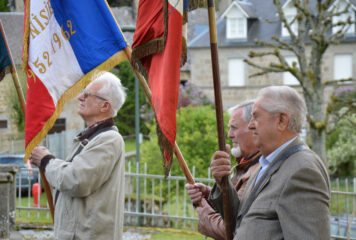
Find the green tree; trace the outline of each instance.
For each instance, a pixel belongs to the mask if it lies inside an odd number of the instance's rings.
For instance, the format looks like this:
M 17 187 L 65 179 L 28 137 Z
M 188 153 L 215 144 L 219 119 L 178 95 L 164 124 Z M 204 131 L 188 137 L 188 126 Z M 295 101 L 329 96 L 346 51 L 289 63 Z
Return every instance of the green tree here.
M 7 97 L 7 103 L 11 110 L 11 112 L 10 117 L 14 124 L 15 123 L 17 127 L 19 132 L 23 132 L 24 131 L 25 123 L 24 113 L 23 113 L 17 92 L 11 78 L 11 81 L 8 86 Z M 27 91 L 26 84 L 25 86 L 26 79 L 21 79 L 20 77 L 20 82 L 22 90 L 24 94 L 24 98 L 26 99 L 26 95 Z
M 127 97 L 125 102 L 121 109 L 119 110 L 118 114 L 114 119 L 117 126 L 119 130 L 122 135 L 130 135 L 135 134 L 135 76 L 133 71 L 129 62 L 125 61 L 118 65 L 119 72 L 115 73 L 121 80 L 122 84 L 126 89 Z M 139 87 L 139 98 L 140 106 L 142 107 L 147 105 L 146 98 L 144 93 L 141 87 Z M 140 132 L 144 134 L 148 134 L 148 129 L 145 124 L 145 122 L 141 120 L 140 123 Z
M 354 88 L 350 86 L 346 86 L 338 88 L 332 98 L 332 103 L 328 110 L 330 113 L 331 119 L 328 128 L 326 143 L 328 162 L 331 173 L 336 176 L 356 176 L 356 144 L 355 146 L 356 138 L 356 104 L 355 106 L 356 98 L 356 92 Z
M 180 108 L 177 112 L 177 132 L 176 141 L 183 155 L 188 166 L 191 170 L 193 164 L 196 168 L 195 177 L 207 177 L 208 172 L 207 171 L 210 164 L 210 160 L 213 154 L 218 148 L 218 140 L 216 126 L 216 114 L 214 108 L 210 105 L 205 106 L 191 106 Z M 141 163 L 146 163 L 149 167 L 148 172 L 152 174 L 163 174 L 163 164 L 161 154 L 157 142 L 157 137 L 155 129 L 155 123 L 150 126 L 150 141 L 145 141 L 141 146 Z M 171 172 L 172 175 L 181 175 L 183 174 L 175 157 L 174 156 Z M 225 127 L 227 125 L 229 118 L 226 113 L 224 117 Z M 227 133 L 227 126 L 224 131 Z
M 8 6 L 7 8 L 8 1 L 6 0 L 0 0 L 0 12 L 7 12 L 8 10 Z

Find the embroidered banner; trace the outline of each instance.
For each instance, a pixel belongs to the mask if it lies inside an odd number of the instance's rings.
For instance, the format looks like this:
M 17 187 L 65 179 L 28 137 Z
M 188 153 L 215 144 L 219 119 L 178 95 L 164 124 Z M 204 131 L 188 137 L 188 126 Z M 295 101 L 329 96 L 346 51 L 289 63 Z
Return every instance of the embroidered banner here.
M 78 94 L 93 78 L 96 73 L 102 70 L 109 70 L 121 62 L 127 59 L 123 49 L 128 46 L 127 42 L 108 5 L 105 0 L 94 0 L 90 1 L 82 0 L 58 0 L 32 1 L 26 0 L 23 55 L 23 68 L 27 76 L 28 91 L 27 89 L 25 128 L 26 158 L 32 152 L 33 148 L 39 144 L 53 125 L 62 110 L 64 103 Z

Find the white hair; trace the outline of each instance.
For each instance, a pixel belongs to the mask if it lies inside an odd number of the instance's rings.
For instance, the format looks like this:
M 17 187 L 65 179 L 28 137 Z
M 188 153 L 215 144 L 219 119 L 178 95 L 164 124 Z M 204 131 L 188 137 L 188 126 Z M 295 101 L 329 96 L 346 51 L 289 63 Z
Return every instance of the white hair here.
M 125 88 L 123 87 L 119 78 L 113 74 L 109 72 L 101 72 L 103 73 L 99 73 L 99 77 L 96 78 L 93 82 L 99 83 L 103 83 L 102 87 L 97 93 L 104 97 L 106 99 L 111 103 L 111 113 L 112 117 L 115 117 L 125 101 L 126 97 Z
M 255 102 L 255 100 L 249 100 L 242 103 L 236 105 L 228 109 L 228 112 L 230 116 L 232 115 L 234 111 L 240 108 L 242 108 L 243 113 L 242 114 L 242 119 L 247 123 L 249 123 L 252 117 L 252 114 L 253 106 Z
M 288 129 L 294 132 L 299 133 L 301 130 L 305 120 L 306 116 L 306 107 L 305 102 L 301 95 L 294 89 L 290 87 L 286 86 L 272 86 L 261 89 L 258 94 L 258 99 L 264 98 L 261 104 L 262 108 L 271 113 L 277 113 L 286 112 L 289 117 L 289 122 Z

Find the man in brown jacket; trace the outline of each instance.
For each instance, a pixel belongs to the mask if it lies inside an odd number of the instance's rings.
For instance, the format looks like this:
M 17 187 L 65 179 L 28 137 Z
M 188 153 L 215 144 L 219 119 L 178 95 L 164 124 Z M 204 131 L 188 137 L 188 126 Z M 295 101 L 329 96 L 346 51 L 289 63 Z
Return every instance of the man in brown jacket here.
M 229 129 L 228 136 L 232 141 L 233 146 L 232 151 L 232 155 L 236 158 L 237 164 L 234 168 L 235 174 L 231 180 L 236 190 L 239 197 L 241 197 L 246 185 L 247 181 L 252 174 L 259 166 L 258 160 L 261 155 L 253 143 L 253 137 L 252 132 L 247 128 L 252 115 L 253 102 L 251 101 L 236 106 L 231 109 L 231 117 L 229 123 Z M 199 219 L 198 229 L 200 233 L 215 239 L 225 239 L 225 227 L 221 215 L 214 210 L 208 202 L 207 200 L 210 193 L 210 187 L 200 183 L 193 184 L 186 184 L 186 188 L 194 205 L 195 205 L 201 202 L 202 206 L 197 208 Z

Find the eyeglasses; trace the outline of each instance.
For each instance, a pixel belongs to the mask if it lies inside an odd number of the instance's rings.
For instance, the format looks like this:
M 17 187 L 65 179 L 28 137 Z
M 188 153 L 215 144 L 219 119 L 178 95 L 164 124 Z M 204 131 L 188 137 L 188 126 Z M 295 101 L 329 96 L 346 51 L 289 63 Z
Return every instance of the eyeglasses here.
M 108 100 L 100 96 L 93 94 L 87 90 L 85 89 L 84 88 L 81 92 L 82 95 L 83 93 L 84 97 L 85 98 L 86 98 L 90 96 L 93 96 L 105 101 L 109 101 Z

